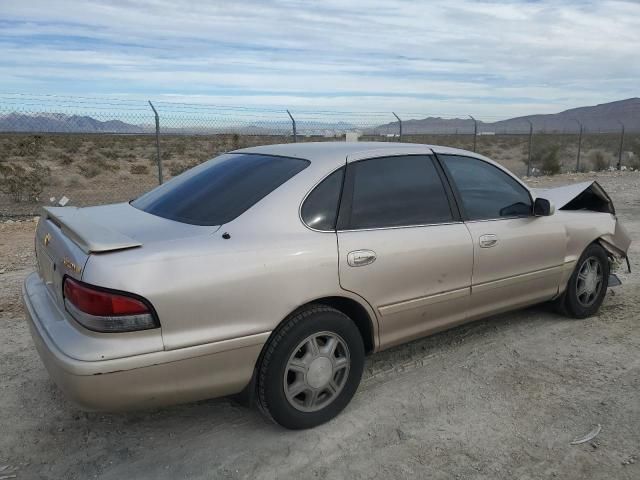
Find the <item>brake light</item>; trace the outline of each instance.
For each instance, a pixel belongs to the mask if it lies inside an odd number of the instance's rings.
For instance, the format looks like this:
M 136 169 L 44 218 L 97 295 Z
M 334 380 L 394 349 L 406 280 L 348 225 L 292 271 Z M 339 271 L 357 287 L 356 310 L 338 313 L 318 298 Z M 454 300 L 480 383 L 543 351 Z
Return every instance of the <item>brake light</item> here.
M 121 292 L 115 292 L 97 287 L 66 277 L 64 283 L 63 290 L 66 309 L 73 318 L 88 329 L 100 332 L 120 332 L 140 330 L 155 328 L 159 326 L 151 307 L 146 301 L 133 295 Z

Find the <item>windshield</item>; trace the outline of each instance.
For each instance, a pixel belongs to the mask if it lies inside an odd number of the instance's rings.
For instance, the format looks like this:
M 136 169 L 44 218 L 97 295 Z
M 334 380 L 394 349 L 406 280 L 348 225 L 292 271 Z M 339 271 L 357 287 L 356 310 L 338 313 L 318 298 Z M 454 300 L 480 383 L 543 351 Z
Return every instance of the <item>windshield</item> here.
M 148 213 L 165 218 L 194 225 L 221 225 L 233 220 L 278 187 L 308 166 L 309 162 L 301 159 L 257 154 L 225 154 L 196 167 L 145 194 L 131 202 L 132 206 Z

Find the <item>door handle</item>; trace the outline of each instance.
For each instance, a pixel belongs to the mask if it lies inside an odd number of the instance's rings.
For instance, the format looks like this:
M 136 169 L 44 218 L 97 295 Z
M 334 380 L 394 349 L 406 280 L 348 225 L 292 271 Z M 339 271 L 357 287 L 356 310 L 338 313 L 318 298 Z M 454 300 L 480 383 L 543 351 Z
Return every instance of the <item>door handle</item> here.
M 486 235 L 481 235 L 479 238 L 479 244 L 481 248 L 489 248 L 495 246 L 498 242 L 498 237 L 494 234 L 484 234 Z
M 374 262 L 376 258 L 376 253 L 371 250 L 357 250 L 348 253 L 347 258 L 347 262 L 350 266 L 355 267 L 363 266 L 368 265 Z

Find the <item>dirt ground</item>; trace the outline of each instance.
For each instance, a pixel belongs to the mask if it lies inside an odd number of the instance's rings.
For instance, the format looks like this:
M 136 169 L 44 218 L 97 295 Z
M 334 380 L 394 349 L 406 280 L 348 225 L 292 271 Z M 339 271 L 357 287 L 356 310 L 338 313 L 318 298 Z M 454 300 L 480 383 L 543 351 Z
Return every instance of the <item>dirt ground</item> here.
M 67 402 L 49 378 L 34 349 L 20 306 L 20 283 L 33 266 L 33 221 L 0 223 L 0 479 L 240 478 L 253 479 L 305 478 L 322 479 L 360 478 L 509 479 L 636 479 L 640 478 L 640 193 L 640 172 L 614 172 L 595 174 L 576 174 L 530 179 L 535 188 L 596 178 L 612 196 L 619 215 L 634 239 L 630 252 L 633 274 L 620 269 L 623 286 L 609 292 L 599 315 L 582 321 L 566 319 L 541 306 L 490 318 L 369 357 L 363 382 L 351 404 L 338 418 L 311 431 L 290 432 L 265 421 L 257 412 L 225 399 L 128 414 L 83 413 Z M 587 433 L 599 424 L 602 431 L 590 442 L 571 446 L 570 441 Z

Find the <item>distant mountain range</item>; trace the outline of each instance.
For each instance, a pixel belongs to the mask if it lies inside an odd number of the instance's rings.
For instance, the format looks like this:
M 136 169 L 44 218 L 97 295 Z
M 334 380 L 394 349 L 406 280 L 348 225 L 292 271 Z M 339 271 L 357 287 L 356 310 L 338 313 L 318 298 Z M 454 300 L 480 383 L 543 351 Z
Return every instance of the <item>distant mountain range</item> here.
M 557 132 L 576 132 L 579 128 L 577 122 L 581 122 L 587 132 L 595 132 L 620 131 L 622 121 L 627 131 L 640 131 L 640 98 L 636 97 L 628 99 L 592 106 L 576 108 L 553 114 L 523 116 L 495 122 L 478 122 L 478 133 L 523 133 L 529 130 L 529 120 L 536 131 Z M 151 125 L 136 125 L 117 120 L 102 121 L 89 116 L 48 113 L 32 114 L 14 112 L 0 116 L 0 132 L 59 133 L 104 133 L 127 134 L 151 133 L 155 128 Z M 429 117 L 421 119 L 403 119 L 403 134 L 472 133 L 474 125 L 472 119 L 458 118 L 449 119 L 437 117 Z M 306 121 L 298 119 L 298 133 L 302 135 L 323 135 L 330 136 L 352 130 L 359 130 L 365 133 L 383 135 L 397 134 L 399 130 L 397 121 L 375 127 L 363 128 L 348 122 L 336 122 Z M 237 128 L 227 127 L 210 128 L 185 126 L 180 128 L 162 128 L 163 133 L 193 133 L 197 134 L 231 132 L 256 135 L 281 134 L 289 129 L 288 123 L 277 122 L 272 125 L 267 121 L 261 126 L 246 124 Z
M 69 115 L 58 113 L 34 114 L 29 114 L 13 112 L 6 115 L 0 115 L 0 132 L 20 132 L 85 133 L 143 133 L 149 130 L 137 125 L 129 124 L 119 120 L 100 121 L 89 116 Z
M 596 132 L 609 132 L 618 131 L 622 128 L 619 122 L 623 122 L 627 131 L 640 131 L 640 98 L 636 97 L 628 99 L 592 106 L 581 107 L 567 110 L 553 114 L 543 114 L 523 116 L 495 122 L 478 122 L 478 132 L 483 133 L 516 133 L 529 131 L 529 120 L 533 125 L 534 131 L 557 132 L 576 132 L 579 128 L 578 121 L 583 124 L 585 131 Z M 474 126 L 473 120 L 460 118 L 448 119 L 437 117 L 428 117 L 423 119 L 417 119 L 403 120 L 403 134 L 440 133 L 472 133 Z M 376 128 L 377 133 L 393 134 L 398 132 L 398 122 L 392 122 Z

